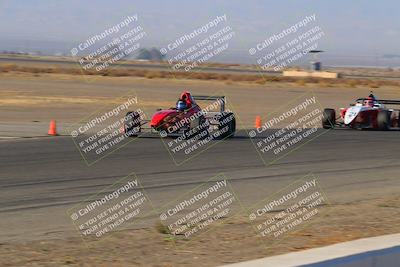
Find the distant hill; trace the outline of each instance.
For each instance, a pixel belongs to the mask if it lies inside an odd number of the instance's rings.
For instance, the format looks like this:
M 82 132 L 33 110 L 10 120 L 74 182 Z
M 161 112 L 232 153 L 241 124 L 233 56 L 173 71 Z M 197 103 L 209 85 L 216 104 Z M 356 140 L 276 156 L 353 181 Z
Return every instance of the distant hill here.
M 157 61 L 162 61 L 164 58 L 164 54 L 163 56 L 159 50 L 159 49 L 154 48 L 148 49 L 143 49 L 145 48 L 141 49 L 136 57 L 136 59 L 142 60 Z

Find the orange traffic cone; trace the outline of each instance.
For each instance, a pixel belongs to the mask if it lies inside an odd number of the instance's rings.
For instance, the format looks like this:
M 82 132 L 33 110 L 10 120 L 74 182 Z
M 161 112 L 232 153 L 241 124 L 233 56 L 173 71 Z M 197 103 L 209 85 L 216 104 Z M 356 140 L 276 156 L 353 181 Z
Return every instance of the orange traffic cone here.
M 57 134 L 56 126 L 56 122 L 55 120 L 51 120 L 50 123 L 48 134 L 49 135 L 56 136 Z
M 261 126 L 261 117 L 260 116 L 256 116 L 255 123 L 255 128 L 260 128 Z

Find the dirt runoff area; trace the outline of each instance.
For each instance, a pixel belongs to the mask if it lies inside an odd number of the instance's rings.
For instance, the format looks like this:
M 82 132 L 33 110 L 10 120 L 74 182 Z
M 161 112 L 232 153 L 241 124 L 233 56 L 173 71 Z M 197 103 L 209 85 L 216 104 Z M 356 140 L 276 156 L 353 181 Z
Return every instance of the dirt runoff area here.
M 348 85 L 338 84 L 340 85 L 330 84 L 328 80 L 320 83 L 290 82 L 268 82 L 261 84 L 244 82 L 218 81 L 213 80 L 207 81 L 183 79 L 169 79 L 126 77 L 111 77 L 59 74 L 38 74 L 11 72 L 9 73 L 0 73 L 0 109 L 1 113 L 0 122 L 30 122 L 34 124 L 40 122 L 48 123 L 50 119 L 55 119 L 61 123 L 69 123 L 78 121 L 99 109 L 117 105 L 121 102 L 121 97 L 131 94 L 139 96 L 141 107 L 150 114 L 158 108 L 168 108 L 175 104 L 177 99 L 182 92 L 187 90 L 196 95 L 223 95 L 227 97 L 228 105 L 240 118 L 243 127 L 249 126 L 253 127 L 255 116 L 260 115 L 265 116 L 307 92 L 313 92 L 321 106 L 335 108 L 344 107 L 358 98 L 367 96 L 372 89 L 379 99 L 400 99 L 400 86 L 378 86 L 372 87 L 356 83 Z
M 112 233 L 108 236 L 98 240 L 84 241 L 79 238 L 35 241 L 15 243 L 0 243 L 0 266 L 163 266 L 216 266 L 318 247 L 356 239 L 400 232 L 400 194 L 389 197 L 359 202 L 354 204 L 329 205 L 320 207 L 320 216 L 304 227 L 289 232 L 278 242 L 271 240 L 261 240 L 244 216 L 239 216 L 201 235 L 194 240 L 187 240 L 183 238 L 175 238 L 168 234 L 159 226 L 135 230 L 128 230 Z

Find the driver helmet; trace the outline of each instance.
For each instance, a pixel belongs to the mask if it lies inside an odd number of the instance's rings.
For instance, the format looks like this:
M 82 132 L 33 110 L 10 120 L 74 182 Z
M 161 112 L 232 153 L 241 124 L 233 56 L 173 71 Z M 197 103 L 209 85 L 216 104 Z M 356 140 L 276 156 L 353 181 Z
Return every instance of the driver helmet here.
M 376 101 L 376 98 L 372 92 L 371 92 L 368 97 L 364 100 L 364 106 L 371 107 L 373 107 Z
M 372 93 L 365 99 L 364 104 L 366 106 L 373 107 L 375 103 L 376 99 L 374 95 Z
M 373 107 L 374 105 L 374 100 L 370 98 L 368 98 L 364 100 L 364 106 Z
M 176 109 L 182 111 L 186 109 L 186 103 L 184 101 L 180 100 L 177 102 L 177 104 Z

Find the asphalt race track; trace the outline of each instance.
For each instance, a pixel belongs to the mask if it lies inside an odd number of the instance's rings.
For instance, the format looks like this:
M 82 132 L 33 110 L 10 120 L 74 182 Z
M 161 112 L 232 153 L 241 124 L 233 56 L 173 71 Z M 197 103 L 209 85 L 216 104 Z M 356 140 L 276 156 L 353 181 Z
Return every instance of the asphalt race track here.
M 242 133 L 237 137 L 217 144 L 204 153 L 179 166 L 172 161 L 161 140 L 157 138 L 141 138 L 131 143 L 93 165 L 87 167 L 70 137 L 6 139 L 0 141 L 0 217 L 0 226 L 8 231 L 2 231 L 0 239 L 9 240 L 44 238 L 77 235 L 66 212 L 73 205 L 79 203 L 132 172 L 136 173 L 156 208 L 184 193 L 221 172 L 227 176 L 241 201 L 247 206 L 254 204 L 294 181 L 311 172 L 316 176 L 331 203 L 344 203 L 377 198 L 383 195 L 399 192 L 400 184 L 397 179 L 400 168 L 398 153 L 400 146 L 399 132 L 355 131 L 349 130 L 331 130 L 268 167 L 262 162 L 251 141 Z M 155 215 L 147 221 L 151 225 L 158 219 Z

